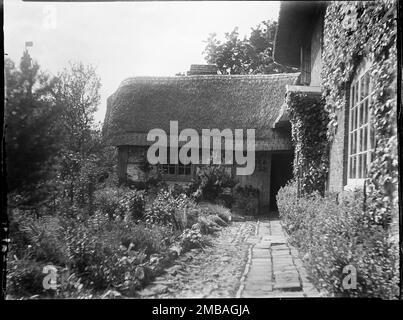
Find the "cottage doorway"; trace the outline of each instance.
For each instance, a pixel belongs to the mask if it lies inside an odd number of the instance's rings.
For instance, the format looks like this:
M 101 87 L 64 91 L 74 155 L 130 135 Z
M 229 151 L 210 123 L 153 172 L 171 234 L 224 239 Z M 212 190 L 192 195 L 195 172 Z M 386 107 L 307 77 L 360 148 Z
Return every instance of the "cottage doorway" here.
M 291 179 L 293 175 L 292 169 L 293 159 L 293 153 L 272 153 L 272 160 L 270 178 L 270 211 L 278 211 L 276 200 L 276 196 L 280 188 L 284 186 Z

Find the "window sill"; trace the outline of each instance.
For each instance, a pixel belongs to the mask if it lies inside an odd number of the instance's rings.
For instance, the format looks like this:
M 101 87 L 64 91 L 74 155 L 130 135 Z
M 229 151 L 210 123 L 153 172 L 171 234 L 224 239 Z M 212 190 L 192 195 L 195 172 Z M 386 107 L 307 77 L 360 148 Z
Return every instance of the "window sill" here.
M 344 190 L 346 191 L 350 191 L 361 190 L 364 188 L 365 180 L 367 179 L 349 179 L 347 183 L 348 184 L 344 186 Z
M 178 181 L 191 182 L 192 180 L 192 176 L 180 175 L 176 175 L 162 174 L 162 176 L 163 180 L 170 181 Z

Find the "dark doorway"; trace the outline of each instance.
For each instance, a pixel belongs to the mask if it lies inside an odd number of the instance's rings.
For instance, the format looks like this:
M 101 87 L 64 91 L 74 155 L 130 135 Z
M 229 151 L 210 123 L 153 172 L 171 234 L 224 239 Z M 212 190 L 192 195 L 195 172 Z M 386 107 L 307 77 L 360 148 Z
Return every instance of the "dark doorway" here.
M 270 211 L 276 211 L 278 210 L 276 201 L 276 197 L 278 190 L 282 187 L 292 178 L 293 174 L 292 170 L 293 160 L 293 153 L 283 153 L 279 154 L 272 154 L 271 166 L 270 183 Z

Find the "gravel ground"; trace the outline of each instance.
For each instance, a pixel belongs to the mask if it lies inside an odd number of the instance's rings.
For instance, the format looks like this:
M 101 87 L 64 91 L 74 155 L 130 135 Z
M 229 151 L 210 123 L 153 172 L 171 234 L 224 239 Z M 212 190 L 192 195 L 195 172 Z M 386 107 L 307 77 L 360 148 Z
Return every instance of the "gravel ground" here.
M 156 278 L 155 281 L 139 292 L 139 297 L 150 298 L 213 298 L 217 297 L 228 298 L 234 298 L 240 285 L 240 280 L 244 271 L 248 256 L 248 252 L 251 245 L 256 239 L 256 221 L 247 221 L 245 222 L 234 222 L 229 226 L 224 228 L 211 238 L 212 245 L 202 250 L 196 249 L 190 251 L 180 256 L 172 267 L 168 268 L 164 274 Z

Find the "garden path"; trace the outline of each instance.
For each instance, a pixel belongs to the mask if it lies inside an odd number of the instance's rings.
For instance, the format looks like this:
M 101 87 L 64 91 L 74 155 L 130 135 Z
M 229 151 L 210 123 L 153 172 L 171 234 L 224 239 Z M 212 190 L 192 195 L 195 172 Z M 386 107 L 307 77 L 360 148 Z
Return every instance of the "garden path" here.
M 319 292 L 315 288 L 310 281 L 295 248 L 290 246 L 278 219 L 261 219 L 253 221 L 233 222 L 230 226 L 223 229 L 212 240 L 212 246 L 202 249 L 195 249 L 180 256 L 172 267 L 168 268 L 164 274 L 158 277 L 139 293 L 139 297 L 150 298 L 219 298 L 254 297 L 308 297 L 319 296 Z

